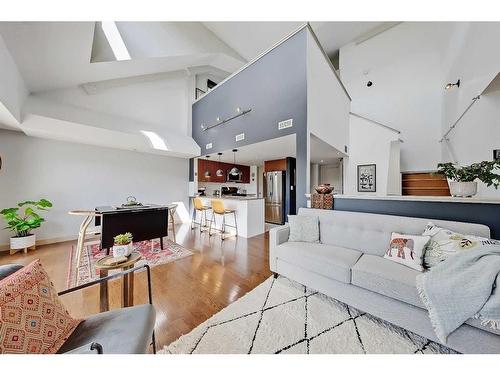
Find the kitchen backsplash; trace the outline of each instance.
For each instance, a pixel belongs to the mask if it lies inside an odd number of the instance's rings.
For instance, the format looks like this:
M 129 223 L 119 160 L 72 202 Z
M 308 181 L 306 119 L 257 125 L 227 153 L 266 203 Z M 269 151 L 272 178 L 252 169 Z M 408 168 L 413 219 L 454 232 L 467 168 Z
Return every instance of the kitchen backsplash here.
M 222 186 L 227 186 L 236 187 L 242 190 L 246 190 L 246 194 L 257 194 L 257 184 L 255 183 L 246 184 L 242 183 L 229 183 L 231 182 L 223 183 L 215 183 L 203 182 L 199 182 L 197 187 L 205 187 L 206 189 L 205 195 L 213 195 L 214 191 L 220 190 Z

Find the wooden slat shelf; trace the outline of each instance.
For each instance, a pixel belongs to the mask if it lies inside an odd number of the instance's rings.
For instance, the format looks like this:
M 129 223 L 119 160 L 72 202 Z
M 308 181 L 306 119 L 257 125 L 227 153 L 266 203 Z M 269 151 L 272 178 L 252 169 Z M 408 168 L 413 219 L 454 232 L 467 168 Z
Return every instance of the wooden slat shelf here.
M 450 196 L 450 194 L 447 180 L 443 175 L 428 173 L 403 173 L 402 178 L 402 195 L 423 196 Z

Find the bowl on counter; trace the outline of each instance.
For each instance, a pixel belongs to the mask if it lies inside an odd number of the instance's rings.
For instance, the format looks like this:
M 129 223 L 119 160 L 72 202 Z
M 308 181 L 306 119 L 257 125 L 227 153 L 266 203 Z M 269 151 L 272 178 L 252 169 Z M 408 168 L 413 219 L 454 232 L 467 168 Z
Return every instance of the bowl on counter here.
M 329 184 L 321 184 L 314 188 L 318 194 L 329 194 L 333 192 L 334 187 Z

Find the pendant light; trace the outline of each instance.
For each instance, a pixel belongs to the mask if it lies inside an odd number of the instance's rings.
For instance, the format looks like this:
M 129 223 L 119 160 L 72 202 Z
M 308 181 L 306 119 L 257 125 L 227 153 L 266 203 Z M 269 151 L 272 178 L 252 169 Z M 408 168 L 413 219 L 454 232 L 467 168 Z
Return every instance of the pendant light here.
M 236 149 L 234 149 L 232 150 L 233 154 L 233 166 L 229 173 L 233 176 L 237 176 L 241 174 L 240 170 L 236 167 L 236 161 L 235 156 L 237 151 L 239 151 Z
M 222 154 L 220 151 L 218 154 L 219 159 L 218 160 L 218 168 L 216 172 L 216 176 L 218 177 L 222 177 L 224 175 L 223 171 L 220 167 L 221 158 Z
M 204 171 L 204 175 L 206 178 L 210 178 L 211 177 L 211 173 L 209 169 L 208 170 L 208 166 L 207 164 L 207 168 L 205 172 Z M 208 155 L 206 157 L 208 162 L 208 159 L 211 157 Z

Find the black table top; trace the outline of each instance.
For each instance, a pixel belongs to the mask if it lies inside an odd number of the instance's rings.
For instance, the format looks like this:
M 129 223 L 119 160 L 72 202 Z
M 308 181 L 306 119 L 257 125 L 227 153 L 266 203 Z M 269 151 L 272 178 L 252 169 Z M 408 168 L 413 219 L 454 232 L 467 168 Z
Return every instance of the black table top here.
M 116 214 L 126 212 L 137 212 L 141 211 L 160 210 L 168 209 L 168 205 L 146 204 L 142 206 L 125 207 L 119 206 L 99 206 L 95 209 L 97 213 L 102 214 Z

